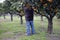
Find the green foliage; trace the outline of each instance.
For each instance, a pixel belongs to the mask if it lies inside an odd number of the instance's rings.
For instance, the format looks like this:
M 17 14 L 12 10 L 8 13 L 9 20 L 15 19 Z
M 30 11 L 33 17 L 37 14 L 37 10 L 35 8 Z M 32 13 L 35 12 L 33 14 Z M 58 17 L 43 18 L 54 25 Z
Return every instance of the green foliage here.
M 27 1 L 31 4 L 32 4 L 33 8 L 34 6 L 36 10 L 37 9 L 36 13 L 40 14 L 48 18 L 49 18 L 49 15 L 51 17 L 52 15 L 52 18 L 55 16 L 58 10 L 58 5 L 59 7 L 58 2 L 58 0 L 34 0 L 32 3 L 32 0 L 29 0 L 31 1 Z
M 12 4 L 12 8 L 19 11 L 22 9 L 22 5 L 21 2 L 16 2 Z
M 10 1 L 6 1 L 8 0 L 4 1 L 2 5 L 3 5 L 2 8 L 3 8 L 3 12 L 6 13 L 10 11 L 10 7 L 11 5 Z
M 0 17 L 2 15 L 4 11 L 3 6 L 2 2 L 1 4 L 0 2 Z
M 13 3 L 14 3 L 18 1 L 21 1 L 19 0 L 8 0 Z
M 2 10 L 2 3 L 0 3 L 0 13 Z
M 20 0 L 5 0 L 1 5 L 0 3 L 0 8 L 1 12 L 5 13 L 9 13 L 7 12 L 12 13 L 17 11 L 20 11 L 22 8 L 22 2 L 21 4 Z M 21 12 L 19 12 L 19 13 L 20 13 Z
M 6 0 L 2 3 L 0 3 L 0 16 L 1 14 L 1 13 L 6 14 L 7 13 L 11 13 L 9 14 L 13 13 L 11 14 L 16 14 L 23 16 L 24 15 L 23 10 L 23 2 L 20 2 L 23 0 Z M 18 12 L 19 13 L 17 13 L 17 12 Z
M 60 19 L 60 12 L 58 12 L 56 16 L 57 16 L 57 19 Z

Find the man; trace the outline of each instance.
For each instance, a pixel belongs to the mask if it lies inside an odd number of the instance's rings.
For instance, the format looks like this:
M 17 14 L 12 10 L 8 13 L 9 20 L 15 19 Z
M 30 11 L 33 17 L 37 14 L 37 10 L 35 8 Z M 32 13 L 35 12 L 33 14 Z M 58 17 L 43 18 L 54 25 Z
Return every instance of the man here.
M 29 3 L 26 3 L 25 6 L 24 10 L 25 14 L 26 24 L 27 35 L 35 34 L 34 26 L 33 19 L 33 15 L 34 11 Z M 31 27 L 31 31 L 30 29 Z M 31 33 L 30 34 L 30 32 L 31 32 Z

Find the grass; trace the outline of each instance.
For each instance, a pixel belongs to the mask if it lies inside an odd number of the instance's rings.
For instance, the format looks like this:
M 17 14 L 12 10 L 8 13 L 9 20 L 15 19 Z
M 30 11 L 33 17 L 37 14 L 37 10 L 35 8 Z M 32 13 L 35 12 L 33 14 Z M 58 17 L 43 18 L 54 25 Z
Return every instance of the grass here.
M 27 36 L 25 35 L 26 29 L 25 25 L 26 27 L 25 22 L 26 24 L 25 19 L 23 16 L 24 23 L 22 24 L 20 24 L 20 21 L 18 17 L 16 16 L 14 16 L 14 21 L 12 23 L 9 18 L 11 17 L 7 16 L 6 17 L 5 21 L 2 16 L 1 18 L 0 16 L 0 40 L 10 39 L 13 40 L 13 39 L 20 40 L 46 40 L 46 35 L 47 33 L 46 32 L 48 23 L 46 18 L 44 16 L 44 21 L 43 22 L 41 21 L 39 16 L 36 17 L 36 15 L 34 19 L 34 23 L 36 34 L 35 35 Z M 59 25 L 60 27 L 60 21 L 59 23 L 60 20 L 56 19 L 56 16 L 53 20 L 54 25 L 53 23 L 54 29 L 53 27 L 53 32 L 57 34 L 58 32 L 59 34 L 60 29 Z

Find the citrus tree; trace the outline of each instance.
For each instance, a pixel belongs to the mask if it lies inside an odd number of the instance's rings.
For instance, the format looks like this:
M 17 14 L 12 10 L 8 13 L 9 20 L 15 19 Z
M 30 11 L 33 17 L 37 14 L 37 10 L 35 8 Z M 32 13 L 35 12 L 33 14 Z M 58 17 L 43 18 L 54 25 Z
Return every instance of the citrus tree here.
M 13 3 L 11 7 L 12 10 L 15 10 L 16 14 L 20 17 L 20 21 L 22 25 L 23 23 L 23 19 L 22 19 L 24 15 L 23 8 L 22 4 L 24 4 L 20 1 Z
M 6 0 L 3 2 L 3 8 L 5 12 L 3 12 L 8 14 L 8 12 L 11 16 L 11 21 L 13 21 L 13 12 L 12 14 L 10 8 L 12 4 L 11 3 L 10 1 Z
M 60 7 L 58 9 L 58 6 L 60 6 L 59 1 L 60 0 L 30 0 L 28 1 L 31 5 L 32 4 L 33 7 L 36 13 L 46 17 L 48 21 L 48 28 L 47 32 L 51 34 L 53 29 L 53 19 L 56 14 L 57 14 L 58 10 Z
M 4 17 L 5 20 L 6 16 L 5 18 L 6 15 L 6 11 L 4 7 L 3 9 L 3 3 L 0 3 L 0 15 Z
M 56 16 L 58 20 L 59 18 L 60 20 L 60 11 L 59 11 Z

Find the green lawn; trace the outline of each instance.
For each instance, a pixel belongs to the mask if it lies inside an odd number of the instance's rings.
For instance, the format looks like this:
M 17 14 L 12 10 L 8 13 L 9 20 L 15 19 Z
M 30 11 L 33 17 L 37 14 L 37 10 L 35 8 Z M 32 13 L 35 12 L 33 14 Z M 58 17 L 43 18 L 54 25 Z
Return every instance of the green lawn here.
M 48 22 L 46 18 L 44 16 L 44 21 L 42 22 L 39 16 L 36 17 L 35 15 L 34 19 L 34 23 L 36 34 L 35 35 L 27 36 L 25 35 L 26 31 L 26 29 L 25 25 L 26 27 L 25 22 L 25 18 L 23 16 L 24 23 L 22 24 L 20 24 L 20 21 L 18 17 L 16 16 L 14 16 L 14 21 L 12 22 L 10 21 L 10 17 L 8 16 L 7 15 L 5 21 L 2 16 L 1 18 L 0 16 L 0 40 L 10 40 L 8 39 L 13 40 L 47 40 L 47 36 L 45 36 L 49 34 L 47 32 L 46 34 Z M 60 30 L 60 20 L 59 20 L 55 17 L 53 20 L 54 25 L 53 23 L 54 28 L 53 26 L 53 32 L 55 36 L 56 34 L 59 38 Z

